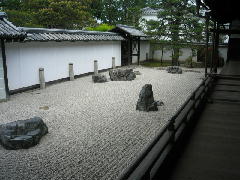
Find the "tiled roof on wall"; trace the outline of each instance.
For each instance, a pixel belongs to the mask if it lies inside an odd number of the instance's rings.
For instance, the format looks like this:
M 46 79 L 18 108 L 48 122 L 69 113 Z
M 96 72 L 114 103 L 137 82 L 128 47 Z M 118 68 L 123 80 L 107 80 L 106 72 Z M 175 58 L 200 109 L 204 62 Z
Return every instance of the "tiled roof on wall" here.
M 108 32 L 87 31 L 77 30 L 71 30 L 55 29 L 35 28 L 21 28 L 22 30 L 23 31 L 27 33 L 27 36 L 24 41 L 120 41 L 125 40 L 124 38 L 116 33 Z
M 132 26 L 130 26 L 118 24 L 117 26 L 116 24 L 116 28 L 115 28 L 111 31 L 114 31 L 118 29 L 132 36 L 144 37 L 148 35 L 146 35 L 141 31 Z
M 7 20 L 7 16 L 6 13 L 2 12 L 0 12 L 0 38 L 3 39 L 23 39 L 25 37 L 25 33 L 20 31 L 19 29 L 10 22 Z

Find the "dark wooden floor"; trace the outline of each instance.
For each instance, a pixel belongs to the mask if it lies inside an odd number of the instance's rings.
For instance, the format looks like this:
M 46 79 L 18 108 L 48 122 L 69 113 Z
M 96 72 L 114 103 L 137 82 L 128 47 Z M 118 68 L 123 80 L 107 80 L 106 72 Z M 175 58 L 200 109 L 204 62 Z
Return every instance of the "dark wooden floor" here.
M 194 130 L 184 146 L 186 146 L 179 151 L 177 156 L 168 168 L 164 175 L 160 171 L 154 179 L 155 180 L 161 179 L 166 180 L 240 180 L 240 79 L 218 79 L 212 93 L 209 98 L 209 100 L 199 118 Z M 222 72 L 223 75 L 240 75 L 240 62 L 236 62 L 225 67 Z

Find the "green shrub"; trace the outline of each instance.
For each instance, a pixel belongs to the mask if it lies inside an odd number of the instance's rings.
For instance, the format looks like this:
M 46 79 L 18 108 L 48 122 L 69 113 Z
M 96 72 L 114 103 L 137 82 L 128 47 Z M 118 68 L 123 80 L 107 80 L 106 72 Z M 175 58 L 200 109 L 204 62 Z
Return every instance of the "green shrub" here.
M 114 28 L 115 26 L 110 25 L 106 24 L 101 24 L 95 27 L 87 27 L 86 30 L 91 31 L 102 31 L 103 32 L 108 31 Z

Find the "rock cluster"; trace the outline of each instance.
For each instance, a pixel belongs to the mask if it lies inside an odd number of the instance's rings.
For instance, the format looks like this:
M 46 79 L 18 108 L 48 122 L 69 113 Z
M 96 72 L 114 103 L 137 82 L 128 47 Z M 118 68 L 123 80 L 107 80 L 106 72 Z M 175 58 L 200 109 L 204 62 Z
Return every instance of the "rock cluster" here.
M 168 66 L 170 67 L 166 67 L 168 68 L 166 69 L 168 73 L 177 74 L 182 74 L 182 69 L 178 66 Z
M 11 150 L 21 149 L 25 149 L 33 146 L 39 143 L 39 142 L 42 137 L 43 136 L 48 133 L 48 128 L 41 118 L 37 117 L 35 117 L 30 119 L 24 120 L 20 120 L 13 122 L 1 125 L 0 126 L 0 144 L 7 149 L 13 149 Z
M 109 71 L 110 79 L 113 81 L 131 81 L 135 79 L 136 77 L 135 72 L 134 74 L 133 69 L 113 69 Z
M 158 107 L 156 106 L 160 105 L 160 102 L 156 101 L 154 101 L 153 93 L 152 89 L 152 85 L 150 84 L 146 84 L 146 86 L 145 84 L 140 92 L 138 102 L 137 100 L 136 110 L 143 111 L 157 111 L 158 109 Z
M 93 75 L 92 78 L 93 82 L 96 83 L 100 83 L 107 82 L 107 77 L 106 76 L 101 74 L 96 74 L 98 75 Z

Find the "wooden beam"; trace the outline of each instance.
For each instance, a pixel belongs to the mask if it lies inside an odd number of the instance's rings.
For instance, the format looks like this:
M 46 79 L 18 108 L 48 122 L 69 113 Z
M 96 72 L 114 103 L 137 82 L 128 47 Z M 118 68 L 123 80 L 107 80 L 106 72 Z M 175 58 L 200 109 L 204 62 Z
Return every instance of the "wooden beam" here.
M 138 65 L 140 65 L 140 37 L 138 37 L 138 53 L 137 51 L 138 55 L 138 60 L 137 58 L 138 62 Z
M 1 45 L 2 55 L 3 63 L 4 77 L 5 86 L 6 96 L 8 99 L 9 95 L 9 88 L 8 83 L 7 70 L 6 55 L 5 48 L 5 44 L 4 39 L 1 39 Z

